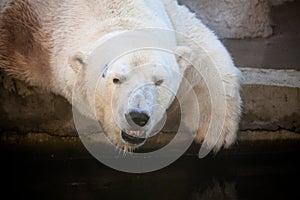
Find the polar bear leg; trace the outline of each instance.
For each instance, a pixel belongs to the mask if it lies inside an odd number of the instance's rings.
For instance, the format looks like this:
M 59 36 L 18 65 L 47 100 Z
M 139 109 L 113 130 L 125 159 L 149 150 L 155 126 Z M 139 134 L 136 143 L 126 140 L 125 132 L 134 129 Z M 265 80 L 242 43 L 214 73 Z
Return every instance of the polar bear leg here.
M 200 118 L 199 124 L 189 118 L 183 119 L 192 132 L 198 129 L 196 139 L 199 142 L 205 140 L 207 144 L 205 145 L 214 145 L 214 152 L 218 151 L 222 146 L 229 147 L 235 140 L 241 113 L 241 100 L 239 92 L 240 88 L 240 81 L 241 75 L 239 71 L 234 65 L 230 56 L 224 47 L 212 31 L 211 31 L 184 6 L 179 6 L 176 1 L 170 0 L 165 0 L 166 9 L 172 22 L 174 29 L 178 35 L 177 39 L 178 45 L 190 47 L 192 51 L 192 54 L 190 60 L 194 65 L 194 69 L 200 73 L 200 76 L 191 71 L 186 73 L 186 77 L 189 81 L 191 83 L 195 85 L 194 90 L 197 94 Z M 225 109 L 226 107 L 225 119 L 219 119 L 216 121 L 211 121 L 211 115 L 214 119 L 219 117 L 219 108 L 223 105 L 215 105 L 215 102 L 210 102 L 210 89 L 205 86 L 204 75 L 209 80 L 213 80 L 217 70 L 220 82 L 215 81 L 215 84 L 221 84 L 224 86 L 226 103 Z M 207 133 L 209 125 L 209 123 L 217 123 L 224 120 L 224 125 L 221 133 Z M 193 104 L 189 102 L 191 106 Z M 212 109 L 213 107 L 217 109 Z
M 191 84 L 195 84 L 193 90 L 185 94 L 185 99 L 182 103 L 188 107 L 187 112 L 189 113 L 183 115 L 183 122 L 188 129 L 193 133 L 197 132 L 196 139 L 195 137 L 196 142 L 200 142 L 204 140 L 206 142 L 205 146 L 214 146 L 214 152 L 218 151 L 223 145 L 226 149 L 235 142 L 241 113 L 241 100 L 239 92 L 239 76 L 238 72 L 230 71 L 226 74 L 219 73 L 219 75 L 223 82 L 215 84 L 222 84 L 225 93 L 216 94 L 217 99 L 219 94 L 223 97 L 215 103 L 211 95 L 214 95 L 210 88 L 212 84 L 206 83 L 204 79 L 199 75 L 195 75 L 195 69 L 192 69 L 191 72 L 186 73 L 186 78 Z M 196 100 L 194 97 L 196 94 Z

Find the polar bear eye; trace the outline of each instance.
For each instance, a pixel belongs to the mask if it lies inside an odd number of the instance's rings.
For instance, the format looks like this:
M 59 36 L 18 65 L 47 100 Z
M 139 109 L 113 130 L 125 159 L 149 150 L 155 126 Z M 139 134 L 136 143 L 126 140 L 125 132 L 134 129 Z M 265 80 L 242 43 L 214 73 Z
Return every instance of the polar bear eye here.
M 155 86 L 161 86 L 164 81 L 165 80 L 159 80 L 155 82 Z
M 121 84 L 121 80 L 117 78 L 114 78 L 113 81 L 114 84 Z

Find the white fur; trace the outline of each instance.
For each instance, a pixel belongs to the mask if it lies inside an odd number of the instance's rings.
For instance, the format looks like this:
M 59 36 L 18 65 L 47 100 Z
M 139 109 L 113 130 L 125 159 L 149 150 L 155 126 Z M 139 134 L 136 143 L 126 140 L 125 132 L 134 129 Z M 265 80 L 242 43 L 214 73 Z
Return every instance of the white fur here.
M 235 141 L 239 122 L 241 101 L 239 93 L 240 85 L 240 71 L 235 67 L 229 54 L 214 34 L 184 6 L 179 6 L 175 0 L 76 0 L 69 1 L 53 0 L 46 1 L 30 0 L 31 7 L 35 10 L 39 22 L 46 35 L 50 35 L 52 43 L 50 67 L 52 72 L 49 76 L 48 84 L 43 80 L 35 80 L 36 85 L 43 86 L 47 85 L 52 91 L 63 96 L 72 103 L 72 96 L 75 85 L 78 97 L 74 103 L 80 105 L 79 110 L 87 116 L 91 116 L 94 99 L 95 101 L 96 113 L 106 132 L 115 143 L 125 149 L 129 148 L 121 142 L 118 125 L 122 126 L 125 106 L 120 99 L 130 99 L 130 95 L 135 85 L 153 82 L 157 79 L 164 79 L 164 87 L 168 87 L 175 91 L 179 89 L 181 81 L 175 74 L 176 72 L 185 71 L 185 77 L 192 85 L 197 93 L 198 102 L 189 102 L 188 97 L 186 102 L 192 106 L 199 106 L 200 113 L 193 113 L 196 115 L 201 114 L 200 123 L 192 119 L 183 119 L 187 126 L 193 131 L 198 131 L 197 141 L 202 141 L 207 131 L 210 116 L 218 116 L 218 109 L 212 109 L 205 84 L 205 80 L 213 83 L 215 76 L 219 75 L 225 90 L 226 112 L 224 128 L 219 139 L 213 134 L 207 136 L 206 143 L 211 144 L 218 140 L 215 150 L 219 150 L 223 145 L 227 147 Z M 132 57 L 122 58 L 110 67 L 104 79 L 98 80 L 105 67 L 91 62 L 92 58 L 104 56 L 97 52 L 97 47 L 114 36 L 130 30 L 145 28 L 159 28 L 179 32 L 169 36 L 161 35 L 157 36 L 158 40 L 163 41 L 177 48 L 177 61 L 174 55 L 160 54 L 151 51 L 143 52 L 141 56 L 149 57 L 139 64 L 144 65 L 155 62 L 161 64 L 162 68 L 148 67 L 148 71 L 138 71 L 126 78 L 132 80 L 127 87 L 122 87 L 122 91 L 112 84 L 112 78 L 133 69 L 129 62 Z M 162 110 L 167 109 L 171 104 L 175 95 L 160 88 L 150 86 L 137 91 L 135 95 L 148 93 L 153 97 L 153 101 L 149 103 L 149 99 L 145 99 L 144 104 L 148 112 L 153 112 L 153 127 L 158 120 L 162 118 L 161 111 L 154 111 L 149 104 L 162 104 Z M 180 57 L 187 57 L 195 64 L 196 68 L 205 78 L 196 74 L 189 63 Z M 111 114 L 112 107 L 107 105 L 111 105 L 116 109 L 115 113 L 117 117 Z M 113 92 L 117 92 L 119 98 L 114 99 Z M 185 87 L 181 85 L 179 92 L 184 91 Z M 181 38 L 180 34 L 186 35 L 188 39 Z
M 214 150 L 219 150 L 224 144 L 226 148 L 235 141 L 240 115 L 240 110 L 241 100 L 239 95 L 240 79 L 240 74 L 238 69 L 234 67 L 232 60 L 224 47 L 213 33 L 206 27 L 186 7 L 178 5 L 176 1 L 172 0 L 156 1 L 143 1 L 127 0 L 126 2 L 122 0 L 114 0 L 112 1 L 92 1 L 93 9 L 89 6 L 85 6 L 83 2 L 77 1 L 78 6 L 69 3 L 63 10 L 57 14 L 63 17 L 69 13 L 73 17 L 69 20 L 74 20 L 81 24 L 74 25 L 75 30 L 68 30 L 68 36 L 63 37 L 61 31 L 62 26 L 67 27 L 75 23 L 67 20 L 62 24 L 58 24 L 57 31 L 53 31 L 53 36 L 58 43 L 54 47 L 64 49 L 59 51 L 54 48 L 53 61 L 53 68 L 55 80 L 54 85 L 55 90 L 70 100 L 76 74 L 68 65 L 66 58 L 73 55 L 80 49 L 109 33 L 116 31 L 122 31 L 129 27 L 129 29 L 144 28 L 150 28 L 150 27 L 167 29 L 176 31 L 185 35 L 196 43 L 202 50 L 195 46 L 187 40 L 185 41 L 176 41 L 177 45 L 186 46 L 194 51 L 191 60 L 198 64 L 198 69 L 203 75 L 212 76 L 209 66 L 216 66 L 219 72 L 224 84 L 226 92 L 227 108 L 224 129 Z M 186 125 L 192 129 L 200 127 L 198 131 L 197 140 L 202 141 L 207 130 L 207 126 L 210 109 L 209 109 L 208 97 L 200 93 L 198 95 L 201 115 L 204 116 L 201 120 L 200 124 L 193 124 L 193 120 L 189 119 L 185 119 Z M 194 76 L 192 72 L 185 77 L 191 82 L 198 86 L 204 84 L 203 79 Z M 110 126 L 115 125 L 111 116 L 106 116 L 102 119 L 112 124 L 104 124 L 108 131 L 115 132 Z M 109 103 L 99 99 L 96 102 L 98 108 L 102 113 L 104 107 Z M 107 85 L 108 88 L 101 88 L 101 90 L 112 91 L 111 85 Z M 218 139 L 213 136 L 207 142 L 212 143 Z M 112 7 L 116 9 L 115 14 L 109 13 Z M 94 80 L 88 77 L 87 80 Z M 168 99 L 173 97 L 164 97 Z

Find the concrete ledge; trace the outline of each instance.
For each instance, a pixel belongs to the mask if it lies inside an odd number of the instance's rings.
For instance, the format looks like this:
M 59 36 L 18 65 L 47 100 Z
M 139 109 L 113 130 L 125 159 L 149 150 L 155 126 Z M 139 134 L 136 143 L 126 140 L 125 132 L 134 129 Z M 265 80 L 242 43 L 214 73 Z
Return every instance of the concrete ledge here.
M 300 132 L 300 72 L 293 70 L 281 70 L 265 69 L 245 68 L 241 68 L 244 78 L 242 95 L 244 103 L 243 116 L 241 124 L 241 130 L 277 130 L 282 129 L 291 130 L 296 132 Z
M 0 137 L 2 144 L 6 144 L 26 146 L 30 146 L 47 145 L 51 144 L 55 148 L 70 146 L 82 145 L 79 137 L 74 136 L 62 137 L 55 135 L 50 135 L 47 133 L 35 133 L 33 132 L 25 134 L 20 134 L 16 132 L 5 132 L 1 133 Z M 293 132 L 285 130 L 271 131 L 253 131 L 247 130 L 249 131 L 240 131 L 238 134 L 237 144 L 242 143 L 262 141 L 262 142 L 279 141 L 297 140 L 300 141 L 300 134 Z M 174 135 L 171 133 L 160 133 L 150 139 L 144 146 L 148 147 L 156 148 L 165 145 L 171 140 L 173 139 Z M 100 140 L 96 142 L 101 142 Z
M 280 70 L 268 69 L 248 68 L 239 68 L 242 72 L 243 76 L 243 85 L 259 85 L 270 86 L 283 87 L 300 88 L 300 71 L 292 70 Z
M 8 152 L 20 154 L 29 154 L 30 156 L 39 157 L 39 156 L 43 159 L 76 159 L 91 158 L 91 156 L 85 148 L 78 137 L 62 137 L 50 135 L 46 133 L 30 133 L 21 135 L 17 133 L 7 132 L 1 134 L 0 138 L 1 140 L 1 148 Z M 222 151 L 217 155 L 229 155 L 262 154 L 271 153 L 294 152 L 299 152 L 300 134 L 284 130 L 277 131 L 240 131 L 238 135 L 238 140 L 231 148 Z M 162 148 L 172 140 L 173 136 L 172 134 L 163 134 L 161 133 L 147 142 L 147 143 L 138 150 L 141 152 L 147 152 Z M 185 154 L 193 156 L 197 155 L 200 148 L 200 144 L 193 144 Z
M 244 83 L 242 87 L 242 97 L 244 102 L 243 111 L 243 115 L 240 128 L 242 131 L 249 130 L 255 131 L 260 130 L 266 131 L 287 130 L 294 132 L 300 132 L 300 72 L 293 70 L 278 70 L 266 69 L 240 68 L 244 75 Z M 71 109 L 71 105 L 63 98 L 35 88 L 29 87 L 25 84 L 19 81 L 14 80 L 2 74 L 0 77 L 0 97 L 1 101 L 0 110 L 0 132 L 13 131 L 20 133 L 39 132 L 45 132 L 52 135 L 64 137 L 77 136 L 77 133 L 74 127 Z
M 7 76 L 0 71 L 0 97 L 1 101 L 0 108 L 0 132 L 5 131 L 10 131 L 12 130 L 25 133 L 30 132 L 41 132 L 54 133 L 61 136 L 72 135 L 76 135 L 76 131 L 74 127 L 71 109 L 71 105 L 62 97 L 53 94 L 48 91 L 41 90 L 41 89 L 29 86 L 25 83 Z

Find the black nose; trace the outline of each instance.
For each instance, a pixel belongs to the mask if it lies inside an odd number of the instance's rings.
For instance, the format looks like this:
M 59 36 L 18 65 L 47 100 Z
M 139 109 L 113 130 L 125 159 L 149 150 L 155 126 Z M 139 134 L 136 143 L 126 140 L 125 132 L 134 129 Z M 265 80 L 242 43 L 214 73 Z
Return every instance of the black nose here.
M 132 112 L 128 112 L 130 113 L 125 115 L 126 119 L 129 124 L 129 125 L 134 126 L 132 123 L 132 122 L 136 125 L 137 125 L 141 127 L 145 126 L 149 120 L 150 117 L 144 112 L 134 111 L 130 111 Z

